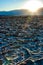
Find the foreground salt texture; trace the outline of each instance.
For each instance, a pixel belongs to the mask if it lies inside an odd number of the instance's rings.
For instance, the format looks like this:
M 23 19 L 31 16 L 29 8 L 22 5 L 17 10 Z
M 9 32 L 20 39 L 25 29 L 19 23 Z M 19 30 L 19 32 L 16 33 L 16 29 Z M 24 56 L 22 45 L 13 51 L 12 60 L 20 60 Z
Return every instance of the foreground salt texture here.
M 22 16 L 18 17 L 4 17 L 0 18 L 0 59 L 2 60 L 3 64 L 4 65 L 8 65 L 6 64 L 11 65 L 42 65 L 43 61 L 43 16 L 38 16 L 40 17 L 36 16 L 27 16 L 21 17 Z

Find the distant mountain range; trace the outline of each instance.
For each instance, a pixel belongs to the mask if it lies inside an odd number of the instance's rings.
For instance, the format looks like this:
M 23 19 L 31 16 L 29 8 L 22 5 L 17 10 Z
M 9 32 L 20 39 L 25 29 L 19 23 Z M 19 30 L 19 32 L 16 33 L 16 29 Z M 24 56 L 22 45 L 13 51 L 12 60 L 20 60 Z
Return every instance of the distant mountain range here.
M 25 15 L 23 16 L 27 15 L 31 15 L 32 13 L 30 11 L 23 9 L 19 10 L 15 10 L 9 11 L 0 11 L 0 15 L 4 15 L 7 16 L 5 15 L 10 16 L 12 15 L 13 16 L 21 16 Z M 43 8 L 41 8 L 34 14 L 39 15 L 43 15 Z
M 25 10 L 21 9 L 23 10 L 18 10 L 6 11 L 0 11 L 0 15 L 9 15 L 7 16 L 11 15 L 18 16 L 26 15 L 30 15 L 31 13 L 27 10 Z
M 43 15 L 43 8 L 41 8 L 37 10 L 36 15 Z

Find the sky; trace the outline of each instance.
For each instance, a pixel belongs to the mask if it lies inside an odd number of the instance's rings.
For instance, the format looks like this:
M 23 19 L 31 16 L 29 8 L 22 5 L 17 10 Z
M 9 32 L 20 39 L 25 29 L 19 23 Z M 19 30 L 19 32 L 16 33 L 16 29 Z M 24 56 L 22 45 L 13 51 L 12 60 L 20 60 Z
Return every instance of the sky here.
M 10 10 L 21 9 L 26 2 L 31 0 L 0 0 L 0 11 L 6 11 Z M 43 0 L 41 0 L 39 1 L 43 3 Z

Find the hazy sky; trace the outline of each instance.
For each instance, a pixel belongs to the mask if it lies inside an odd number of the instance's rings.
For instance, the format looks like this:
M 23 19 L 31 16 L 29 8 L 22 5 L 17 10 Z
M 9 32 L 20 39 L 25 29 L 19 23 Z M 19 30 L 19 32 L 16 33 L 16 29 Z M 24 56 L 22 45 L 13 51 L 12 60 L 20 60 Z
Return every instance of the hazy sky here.
M 31 1 L 29 0 L 0 0 L 0 11 L 5 10 L 9 10 L 18 9 L 22 8 L 26 1 Z M 43 0 L 39 0 L 42 2 L 43 4 Z

